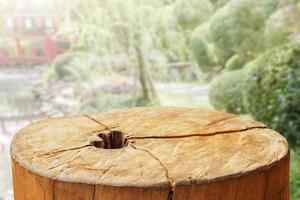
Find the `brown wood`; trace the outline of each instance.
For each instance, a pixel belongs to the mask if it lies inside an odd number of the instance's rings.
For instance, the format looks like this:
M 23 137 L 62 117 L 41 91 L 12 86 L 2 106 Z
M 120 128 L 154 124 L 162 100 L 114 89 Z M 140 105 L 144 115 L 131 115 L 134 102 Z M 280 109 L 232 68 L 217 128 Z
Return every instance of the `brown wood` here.
M 288 200 L 289 154 L 287 141 L 279 133 L 267 128 L 264 124 L 222 112 L 204 109 L 194 109 L 167 107 L 148 107 L 127 109 L 86 115 L 47 119 L 36 122 L 22 129 L 13 139 L 11 149 L 15 200 L 130 200 L 135 199 L 152 200 Z

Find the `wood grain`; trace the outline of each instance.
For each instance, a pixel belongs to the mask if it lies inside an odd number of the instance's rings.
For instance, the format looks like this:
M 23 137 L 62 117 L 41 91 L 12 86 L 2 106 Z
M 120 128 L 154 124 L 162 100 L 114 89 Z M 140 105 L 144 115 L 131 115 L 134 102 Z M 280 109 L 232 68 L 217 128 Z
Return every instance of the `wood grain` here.
M 125 199 L 166 200 L 241 200 L 266 200 L 289 199 L 288 187 L 289 161 L 288 145 L 284 137 L 259 122 L 240 118 L 234 115 L 207 109 L 193 109 L 169 107 L 149 107 L 118 110 L 108 112 L 60 118 L 51 118 L 36 122 L 22 129 L 14 138 L 11 145 L 12 167 L 14 183 L 15 200 L 30 200 L 34 199 L 57 200 L 121 200 Z

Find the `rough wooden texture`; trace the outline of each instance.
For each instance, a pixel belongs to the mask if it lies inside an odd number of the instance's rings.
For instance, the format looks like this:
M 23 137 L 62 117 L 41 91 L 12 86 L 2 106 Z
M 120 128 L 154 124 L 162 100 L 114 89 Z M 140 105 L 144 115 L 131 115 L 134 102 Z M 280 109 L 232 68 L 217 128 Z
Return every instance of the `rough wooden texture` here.
M 36 122 L 24 128 L 14 137 L 11 147 L 15 200 L 108 200 L 142 199 L 165 200 L 169 199 L 184 200 L 261 200 L 289 200 L 288 192 L 289 156 L 288 145 L 284 137 L 272 130 L 267 128 L 264 124 L 250 120 L 242 119 L 237 116 L 212 110 L 200 109 L 189 109 L 169 107 L 149 107 L 118 110 L 108 112 L 86 115 L 47 119 Z

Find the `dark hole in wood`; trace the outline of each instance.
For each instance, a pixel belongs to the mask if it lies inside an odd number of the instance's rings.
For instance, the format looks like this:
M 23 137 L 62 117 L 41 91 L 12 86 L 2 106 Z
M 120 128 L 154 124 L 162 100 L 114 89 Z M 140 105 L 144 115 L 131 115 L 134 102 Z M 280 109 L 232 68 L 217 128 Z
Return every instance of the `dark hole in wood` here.
M 117 149 L 122 148 L 127 145 L 127 141 L 124 136 L 124 134 L 123 132 L 114 130 L 107 133 L 100 133 L 98 136 L 104 141 L 98 141 L 102 144 L 97 148 L 113 149 Z M 93 146 L 97 147 L 96 145 Z

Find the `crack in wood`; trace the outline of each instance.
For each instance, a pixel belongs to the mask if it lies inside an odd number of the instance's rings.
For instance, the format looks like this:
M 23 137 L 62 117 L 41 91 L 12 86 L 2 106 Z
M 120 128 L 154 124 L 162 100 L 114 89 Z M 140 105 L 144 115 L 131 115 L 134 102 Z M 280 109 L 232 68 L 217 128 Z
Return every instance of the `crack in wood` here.
M 269 173 L 265 173 L 267 174 L 264 176 L 266 176 L 265 181 L 264 189 L 266 189 L 268 187 L 269 181 Z M 264 198 L 262 199 L 268 199 L 266 198 L 267 196 L 267 192 L 264 193 Z
M 109 130 L 109 131 L 113 128 L 117 127 L 119 126 L 110 127 L 96 119 L 91 116 L 87 114 L 83 114 L 83 116 L 84 116 L 95 122 L 100 125 L 104 127 L 106 129 L 104 130 Z
M 114 165 L 113 165 L 109 167 L 102 172 L 102 176 L 103 175 L 109 171 Z
M 191 134 L 167 136 L 153 135 L 155 136 L 128 136 L 125 138 L 127 141 L 137 139 L 170 139 L 174 138 L 175 139 L 177 138 L 194 137 L 200 136 L 201 137 L 213 136 L 219 134 L 227 134 L 239 132 L 242 132 L 255 129 L 263 129 L 268 128 L 267 126 L 263 125 L 257 125 L 259 126 L 254 126 L 248 127 L 241 129 L 232 130 L 222 131 L 217 131 L 205 134 L 198 133 L 196 134 Z M 107 130 L 111 131 L 112 128 L 120 127 L 118 126 L 110 127 L 106 125 L 98 120 L 86 114 L 83 115 L 87 117 L 89 117 L 88 118 L 104 127 Z M 212 122 L 206 125 L 206 126 L 210 126 L 218 123 L 224 121 L 234 118 L 239 117 L 234 115 L 232 116 L 223 118 Z M 95 131 L 92 132 L 96 132 L 96 129 Z
M 39 155 L 40 156 L 49 156 L 51 157 L 56 155 L 60 153 L 64 153 L 63 152 L 76 150 L 88 147 L 93 146 L 92 144 L 90 144 L 82 146 L 71 148 L 59 150 L 53 152 L 49 152 Z
M 204 134 L 199 133 L 197 134 L 190 134 L 170 136 L 166 135 L 168 136 L 153 135 L 155 136 L 136 136 L 128 137 L 128 140 L 137 139 L 173 139 L 179 138 L 196 137 L 205 137 L 217 135 L 222 134 L 228 134 L 232 133 L 243 132 L 255 129 L 267 129 L 268 127 L 261 125 L 262 126 L 257 126 L 249 127 L 242 129 L 235 130 L 223 131 L 218 131 L 210 133 Z
M 54 179 L 52 184 L 53 190 L 52 199 L 55 200 L 55 192 L 56 194 L 55 189 L 55 181 Z
M 175 192 L 176 183 L 174 179 L 170 174 L 170 171 L 164 163 L 156 156 L 150 151 L 146 149 L 138 147 L 135 146 L 131 144 L 130 146 L 135 149 L 143 151 L 147 153 L 153 158 L 157 161 L 158 161 L 162 168 L 165 170 L 166 176 L 169 182 L 169 189 L 168 196 L 167 200 L 174 200 Z
M 93 188 L 93 192 L 92 199 L 90 200 L 95 200 L 96 192 L 96 185 L 94 185 Z
M 205 125 L 206 126 L 211 126 L 219 123 L 225 121 L 226 121 L 230 119 L 237 118 L 240 116 L 234 115 L 228 117 L 227 116 L 217 120 L 211 122 Z

